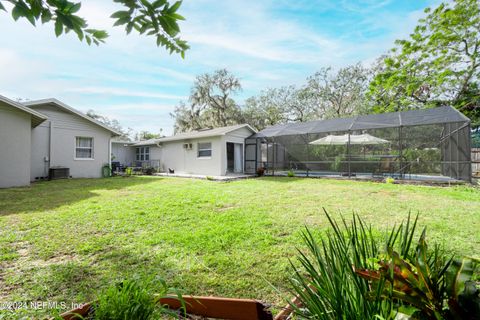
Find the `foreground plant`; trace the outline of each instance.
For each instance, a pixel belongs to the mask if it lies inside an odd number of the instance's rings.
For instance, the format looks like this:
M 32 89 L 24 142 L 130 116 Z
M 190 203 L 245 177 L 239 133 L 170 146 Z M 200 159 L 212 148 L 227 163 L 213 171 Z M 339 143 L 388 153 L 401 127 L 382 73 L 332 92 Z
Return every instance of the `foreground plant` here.
M 297 267 L 292 263 L 294 274 L 290 281 L 293 289 L 293 294 L 298 297 L 299 305 L 291 304 L 293 311 L 299 318 L 314 319 L 372 319 L 378 315 L 384 318 L 389 318 L 392 313 L 393 304 L 389 300 L 375 299 L 370 299 L 369 294 L 370 290 L 368 281 L 357 276 L 352 266 L 360 267 L 366 269 L 373 266 L 375 262 L 370 259 L 379 255 L 379 248 L 374 238 L 371 228 L 366 226 L 358 216 L 354 215 L 350 224 L 343 218 L 340 226 L 326 213 L 333 230 L 318 242 L 308 228 L 303 234 L 303 239 L 308 248 L 306 253 L 299 250 L 299 260 L 301 267 Z M 382 291 L 380 290 L 376 296 L 380 297 Z
M 340 225 L 325 212 L 333 231 L 328 232 L 326 237 L 317 240 L 308 228 L 303 234 L 303 239 L 308 248 L 306 253 L 299 251 L 300 268 L 292 264 L 294 273 L 291 279 L 292 291 L 297 297 L 296 303 L 291 303 L 291 308 L 298 318 L 305 319 L 395 319 L 399 314 L 399 310 L 415 319 L 480 319 L 480 292 L 476 283 L 472 280 L 475 273 L 475 263 L 473 259 L 456 260 L 447 258 L 437 246 L 429 251 L 425 239 L 427 233 L 423 230 L 418 245 L 413 250 L 412 243 L 417 224 L 418 216 L 412 221 L 410 217 L 403 223 L 386 234 L 384 245 L 379 245 L 371 229 L 355 214 L 351 223 L 342 218 Z
M 392 247 L 387 248 L 387 257 L 377 263 L 381 267 L 377 270 L 360 269 L 355 272 L 360 276 L 371 281 L 377 291 L 379 282 L 383 288 L 382 299 L 396 299 L 412 307 L 412 318 L 417 319 L 480 319 L 480 289 L 473 280 L 475 267 L 475 260 L 469 258 L 446 260 L 438 254 L 436 249 L 433 254 L 429 254 L 426 239 L 426 230 L 424 229 L 416 249 L 412 262 L 402 259 L 398 253 L 394 251 Z
M 164 281 L 160 280 L 161 287 L 160 291 L 152 292 L 149 288 L 149 283 L 145 281 L 135 280 L 125 280 L 119 284 L 111 287 L 104 291 L 93 306 L 92 311 L 92 316 L 87 319 L 96 320 L 123 320 L 127 319 L 148 320 L 159 319 L 163 315 L 167 315 L 177 317 L 178 314 L 167 309 L 159 304 L 159 298 L 167 295 L 170 290 Z M 178 299 L 183 302 L 180 294 L 176 292 Z

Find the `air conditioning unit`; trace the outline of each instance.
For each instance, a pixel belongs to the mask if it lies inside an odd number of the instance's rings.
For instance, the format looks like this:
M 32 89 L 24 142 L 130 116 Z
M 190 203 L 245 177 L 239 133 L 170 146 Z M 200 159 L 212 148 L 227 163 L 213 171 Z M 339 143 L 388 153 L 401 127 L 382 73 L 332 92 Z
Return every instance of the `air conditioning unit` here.
M 184 149 L 188 150 L 192 150 L 193 146 L 192 143 L 184 143 L 183 146 Z
M 49 175 L 48 179 L 50 180 L 63 179 L 68 179 L 70 176 L 69 172 L 69 168 L 57 166 L 58 167 L 50 167 L 49 170 Z

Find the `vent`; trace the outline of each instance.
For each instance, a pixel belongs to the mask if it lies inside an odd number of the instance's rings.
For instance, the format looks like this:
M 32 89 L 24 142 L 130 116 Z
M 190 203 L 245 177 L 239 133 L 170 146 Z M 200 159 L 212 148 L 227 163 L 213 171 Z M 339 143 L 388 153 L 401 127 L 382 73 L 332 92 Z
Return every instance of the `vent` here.
M 183 146 L 184 149 L 188 150 L 192 150 L 193 146 L 192 143 L 184 143 Z

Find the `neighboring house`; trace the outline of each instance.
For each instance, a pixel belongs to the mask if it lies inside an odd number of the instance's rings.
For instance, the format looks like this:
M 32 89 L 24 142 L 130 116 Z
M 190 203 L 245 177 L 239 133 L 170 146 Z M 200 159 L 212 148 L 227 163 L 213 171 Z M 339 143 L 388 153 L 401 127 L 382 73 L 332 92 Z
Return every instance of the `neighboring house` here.
M 99 122 L 54 98 L 41 100 L 24 102 L 23 105 L 48 117 L 49 118 L 31 131 L 32 138 L 30 162 L 31 169 L 30 176 L 31 182 L 48 177 L 50 167 L 62 167 L 69 168 L 69 175 L 74 178 L 94 178 L 102 176 L 102 166 L 110 164 L 111 148 L 111 141 L 112 137 L 120 135 L 120 133 Z
M 0 95 L 0 188 L 29 185 L 30 181 L 31 135 L 32 129 L 38 126 L 48 118 L 45 115 L 26 107 L 19 103 L 4 97 Z
M 182 133 L 168 137 L 137 142 L 131 145 L 123 144 L 119 147 L 115 149 L 117 153 L 113 152 L 115 158 L 122 158 L 124 153 L 130 152 L 129 159 L 135 159 L 130 163 L 122 163 L 123 165 L 132 166 L 137 166 L 145 163 L 166 172 L 170 169 L 177 173 L 181 173 L 207 175 L 223 175 L 231 173 L 244 173 L 244 159 L 245 139 L 256 132 L 252 127 L 246 124 Z

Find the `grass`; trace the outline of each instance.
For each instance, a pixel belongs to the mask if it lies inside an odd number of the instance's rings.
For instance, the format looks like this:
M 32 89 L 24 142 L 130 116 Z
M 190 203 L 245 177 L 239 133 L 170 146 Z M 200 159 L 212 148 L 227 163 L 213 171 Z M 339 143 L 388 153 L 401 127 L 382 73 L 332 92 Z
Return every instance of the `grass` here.
M 66 180 L 35 183 L 32 187 L 0 190 L 0 301 L 58 301 L 68 305 L 89 301 L 105 288 L 128 277 L 157 275 L 164 278 L 170 285 L 180 288 L 187 294 L 255 298 L 283 306 L 282 296 L 272 288 L 271 283 L 285 293 L 290 272 L 288 259 L 295 256 L 295 248 L 302 245 L 300 234 L 306 224 L 318 234 L 327 230 L 328 222 L 321 208 L 326 207 L 334 219 L 341 214 L 349 216 L 354 211 L 381 232 L 406 218 L 409 212 L 420 212 L 419 227 L 428 226 L 429 242 L 437 241 L 444 245 L 446 250 L 462 255 L 480 256 L 480 190 L 470 187 L 434 187 L 298 178 L 261 178 L 224 183 L 205 180 L 149 177 L 124 178 Z M 30 315 L 52 314 L 51 309 L 25 311 Z

